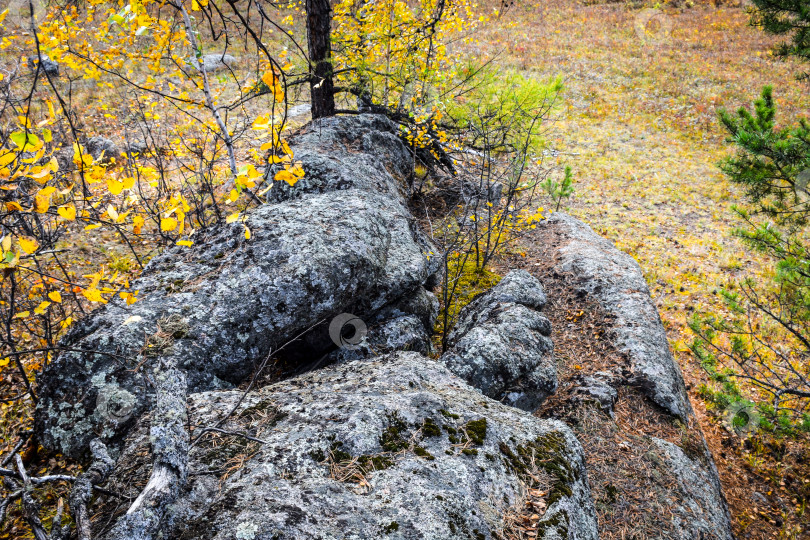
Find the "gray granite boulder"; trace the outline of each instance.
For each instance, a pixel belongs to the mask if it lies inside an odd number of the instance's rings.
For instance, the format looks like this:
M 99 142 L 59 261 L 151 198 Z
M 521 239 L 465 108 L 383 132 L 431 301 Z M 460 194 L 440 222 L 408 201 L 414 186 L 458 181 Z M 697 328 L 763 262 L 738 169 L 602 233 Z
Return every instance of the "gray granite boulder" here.
M 558 387 L 557 373 L 553 358 L 553 345 L 550 338 L 552 324 L 538 312 L 547 301 L 541 284 L 526 271 L 518 270 L 509 273 L 492 289 L 476 297 L 461 311 L 457 325 L 448 337 L 448 350 L 440 359 L 449 369 L 487 396 L 525 410 L 534 410 Z
M 641 388 L 650 399 L 662 408 L 686 422 L 692 413 L 680 369 L 670 351 L 666 333 L 639 265 L 634 259 L 597 234 L 584 223 L 563 213 L 556 213 L 539 227 L 556 235 L 558 244 L 555 249 L 554 272 L 569 275 L 571 287 L 578 293 L 596 301 L 610 318 L 611 336 L 616 349 L 628 358 L 634 383 Z
M 200 64 L 202 71 L 209 73 L 215 73 L 215 72 L 227 69 L 233 69 L 237 62 L 237 59 L 232 55 L 221 53 L 215 53 L 211 54 L 207 54 L 202 57 Z
M 120 155 L 121 151 L 113 141 L 104 137 L 96 136 L 87 140 L 85 147 L 92 157 L 96 160 L 101 159 L 104 161 L 108 162 L 114 159 Z
M 48 55 L 42 54 L 38 57 L 28 57 L 27 62 L 28 66 L 31 70 L 35 70 L 39 69 L 43 71 L 45 75 L 54 77 L 59 75 L 60 70 L 58 62 L 53 61 Z
M 66 352 L 53 361 L 39 378 L 40 394 L 35 429 L 44 446 L 74 456 L 84 453 L 94 431 L 106 442 L 117 441 L 136 418 L 152 406 L 152 371 L 158 357 L 173 357 L 187 374 L 190 392 L 230 387 L 243 381 L 266 356 L 300 334 L 307 334 L 293 350 L 295 363 L 307 364 L 336 348 L 327 331 L 330 320 L 342 313 L 352 313 L 367 321 L 393 306 L 413 304 L 418 320 L 427 322 L 432 315 L 418 309 L 433 309 L 431 302 L 418 301 L 436 281 L 437 258 L 431 258 L 432 245 L 416 228 L 405 206 L 406 187 L 399 189 L 389 169 L 401 178 L 408 169 L 408 163 L 386 163 L 384 159 L 406 159 L 409 153 L 395 136 L 396 127 L 384 118 L 332 118 L 316 123 L 310 135 L 293 147 L 297 153 L 328 154 L 333 172 L 354 179 L 351 188 L 339 189 L 330 184 L 251 211 L 246 223 L 252 232 L 251 240 L 246 240 L 242 223 L 225 224 L 197 237 L 192 248 L 173 247 L 151 260 L 133 287 L 141 300 L 130 306 L 116 298 L 80 322 L 63 342 L 76 351 Z M 352 147 L 354 140 L 367 138 L 392 148 L 374 147 L 374 155 Z
M 693 413 L 681 372 L 670 350 L 666 333 L 640 268 L 634 259 L 594 232 L 584 223 L 563 213 L 556 213 L 537 228 L 555 281 L 575 294 L 595 302 L 605 316 L 606 336 L 612 348 L 621 354 L 621 364 L 589 375 L 576 376 L 568 383 L 573 404 L 593 403 L 612 416 L 614 406 L 622 399 L 633 399 L 630 392 L 621 397 L 617 389 L 625 385 L 637 388 L 646 400 L 636 411 L 647 411 L 649 421 L 660 415 L 661 437 L 673 424 L 679 427 L 680 437 L 669 435 L 677 444 L 655 437 L 633 438 L 614 430 L 606 430 L 618 449 L 633 452 L 649 444 L 651 449 L 645 450 L 638 467 L 653 465 L 655 481 L 639 485 L 659 507 L 667 509 L 667 516 L 649 515 L 642 519 L 652 519 L 661 534 L 653 538 L 688 540 L 707 538 L 733 540 L 730 516 L 716 467 Z M 585 429 L 581 436 L 584 446 L 612 444 L 602 439 L 605 432 L 599 432 L 595 442 Z M 595 482 L 605 482 L 600 476 Z
M 726 502 L 723 496 L 718 474 L 712 459 L 705 447 L 694 449 L 691 456 L 677 445 L 660 439 L 652 438 L 657 450 L 649 458 L 676 480 L 676 484 L 664 492 L 667 499 L 664 503 L 671 513 L 670 520 L 674 526 L 673 531 L 666 537 L 678 540 L 691 540 L 705 538 L 724 540 L 734 540 L 734 535 L 731 526 Z
M 334 365 L 249 393 L 223 429 L 254 439 L 209 432 L 191 449 L 188 486 L 171 509 L 165 536 L 180 539 L 324 539 L 349 538 L 436 539 L 493 539 L 504 528 L 504 515 L 526 509 L 526 490 L 533 489 L 539 498 L 535 529 L 540 539 L 597 539 L 596 521 L 580 446 L 568 428 L 558 421 L 539 419 L 484 397 L 438 363 L 415 353 L 398 353 L 387 357 Z M 146 417 L 120 457 L 114 477 L 124 492 L 148 476 L 149 464 L 142 458 L 149 445 Z M 212 425 L 233 407 L 242 393 L 235 391 L 211 391 L 190 396 L 190 424 L 199 426 Z

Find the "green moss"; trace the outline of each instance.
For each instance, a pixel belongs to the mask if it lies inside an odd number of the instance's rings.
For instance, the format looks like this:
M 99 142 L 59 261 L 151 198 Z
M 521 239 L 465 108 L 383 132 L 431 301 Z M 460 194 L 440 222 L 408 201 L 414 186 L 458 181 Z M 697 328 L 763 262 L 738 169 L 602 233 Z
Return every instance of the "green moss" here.
M 264 400 L 242 410 L 238 415 L 238 419 L 246 421 L 248 425 L 252 426 L 260 424 L 264 428 L 272 428 L 280 421 L 286 417 L 287 413 L 282 413 L 277 409 L 272 401 L 268 400 Z
M 391 467 L 394 465 L 394 461 L 389 457 L 381 455 L 363 455 L 358 458 L 358 460 L 365 469 L 370 470 L 383 470 Z
M 242 437 L 228 437 L 223 444 L 219 444 L 210 449 L 201 457 L 200 461 L 214 470 L 218 469 L 226 465 L 229 461 L 238 456 L 248 454 L 258 446 L 258 444 Z
M 158 326 L 160 331 L 170 336 L 174 339 L 180 339 L 186 336 L 189 331 L 189 326 L 180 315 L 174 314 L 158 320 Z M 178 281 L 182 284 L 182 280 Z
M 417 456 L 422 457 L 429 460 L 435 460 L 435 457 L 431 454 L 424 448 L 419 446 L 414 447 L 414 452 Z
M 547 503 L 550 506 L 564 497 L 569 497 L 573 494 L 572 487 L 578 476 L 577 472 L 571 468 L 565 459 L 566 451 L 566 442 L 564 436 L 557 432 L 550 432 L 525 445 L 518 445 L 514 453 L 504 442 L 499 443 L 499 448 L 504 457 L 506 464 L 532 488 L 538 487 L 529 469 L 532 465 L 541 469 L 547 474 L 556 478 L 549 492 Z
M 463 454 L 471 456 L 479 454 L 477 449 L 466 448 L 462 450 L 462 452 Z
M 406 423 L 401 419 L 397 413 L 393 413 L 387 416 L 388 424 L 384 430 L 380 437 L 380 444 L 385 451 L 392 452 L 396 452 L 408 448 L 408 441 L 407 437 L 408 427 Z
M 337 463 L 351 461 L 352 457 L 351 454 L 340 449 L 340 447 L 344 444 L 340 441 L 335 441 L 331 444 L 329 453 L 332 459 Z
M 437 437 L 441 435 L 441 431 L 439 427 L 432 418 L 426 418 L 423 423 L 422 428 L 422 432 L 423 436 L 428 437 Z
M 452 419 L 458 419 L 461 417 L 458 415 L 450 412 L 444 409 L 440 409 L 440 413 L 447 418 Z
M 617 487 L 612 484 L 607 484 L 605 488 L 606 496 L 606 504 L 613 504 L 618 501 L 618 497 L 619 491 Z
M 485 418 L 480 418 L 482 419 L 467 422 L 465 426 L 465 430 L 470 440 L 477 445 L 482 446 L 486 437 L 487 427 L 487 422 Z
M 567 513 L 565 511 L 561 511 L 546 519 L 540 521 L 537 525 L 537 538 L 544 538 L 548 530 L 555 530 L 557 534 L 560 538 L 567 538 L 569 529 L 569 521 Z
M 383 528 L 383 531 L 385 534 L 389 534 L 398 530 L 399 529 L 399 525 L 395 520 L 388 525 Z

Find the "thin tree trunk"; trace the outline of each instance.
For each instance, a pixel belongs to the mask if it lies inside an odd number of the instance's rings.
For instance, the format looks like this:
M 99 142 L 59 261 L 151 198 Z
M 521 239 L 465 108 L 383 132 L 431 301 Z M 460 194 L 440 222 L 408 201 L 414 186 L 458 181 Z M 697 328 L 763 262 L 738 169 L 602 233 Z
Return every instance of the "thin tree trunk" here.
M 332 75 L 333 68 L 331 62 L 331 8 L 329 0 L 306 0 L 308 44 L 310 60 L 310 84 L 313 119 L 335 115 L 334 86 Z

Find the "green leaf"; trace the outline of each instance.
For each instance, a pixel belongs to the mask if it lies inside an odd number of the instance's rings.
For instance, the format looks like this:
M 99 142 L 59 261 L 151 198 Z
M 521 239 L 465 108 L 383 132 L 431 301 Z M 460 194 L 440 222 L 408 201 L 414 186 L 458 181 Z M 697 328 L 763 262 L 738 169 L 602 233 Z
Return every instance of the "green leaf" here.
M 31 133 L 19 132 L 15 132 L 10 135 L 10 138 L 14 144 L 18 146 L 21 150 L 25 150 L 29 146 L 37 146 L 39 143 L 39 138 L 35 135 Z

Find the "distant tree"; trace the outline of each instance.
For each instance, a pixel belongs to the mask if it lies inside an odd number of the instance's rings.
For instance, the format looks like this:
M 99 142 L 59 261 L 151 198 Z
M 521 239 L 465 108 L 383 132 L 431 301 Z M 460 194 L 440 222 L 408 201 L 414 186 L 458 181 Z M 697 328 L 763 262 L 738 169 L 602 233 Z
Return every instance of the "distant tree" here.
M 742 107 L 735 116 L 722 110 L 720 118 L 738 149 L 737 155 L 723 162 L 722 168 L 730 180 L 744 189 L 744 202 L 733 207 L 742 224 L 733 232 L 754 250 L 770 259 L 774 264 L 759 281 L 749 278 L 722 291 L 728 310 L 727 314 L 703 314 L 692 319 L 691 326 L 698 336 L 691 348 L 722 390 L 711 394 L 721 406 L 751 399 L 758 403 L 765 427 L 789 432 L 797 427 L 810 431 L 810 245 L 807 234 L 810 230 L 810 123 L 804 118 L 792 127 L 776 128 L 776 108 L 771 87 L 766 87 L 754 105 L 754 112 Z M 752 12 L 752 24 L 772 34 L 790 35 L 790 42 L 778 46 L 777 54 L 810 61 L 810 1 L 784 0 L 754 0 L 757 9 Z M 741 391 L 740 381 L 757 390 L 753 393 Z M 808 81 L 808 73 L 802 73 L 798 78 Z
M 752 0 L 756 8 L 752 13 L 752 25 L 762 28 L 765 32 L 776 35 L 792 34 L 790 41 L 782 44 L 775 51 L 780 57 L 796 57 L 806 61 L 810 61 L 810 1 L 804 0 Z M 799 76 L 803 79 L 807 79 L 810 74 L 805 72 Z

